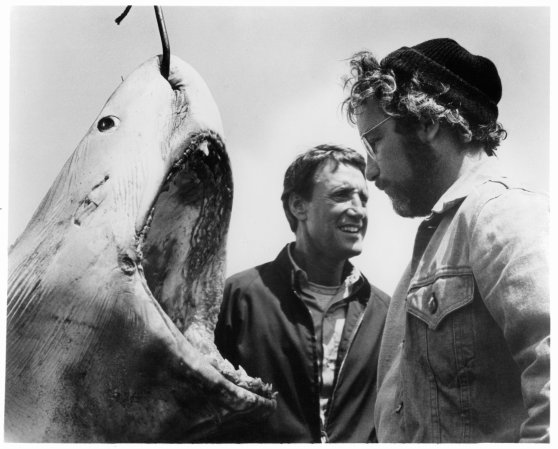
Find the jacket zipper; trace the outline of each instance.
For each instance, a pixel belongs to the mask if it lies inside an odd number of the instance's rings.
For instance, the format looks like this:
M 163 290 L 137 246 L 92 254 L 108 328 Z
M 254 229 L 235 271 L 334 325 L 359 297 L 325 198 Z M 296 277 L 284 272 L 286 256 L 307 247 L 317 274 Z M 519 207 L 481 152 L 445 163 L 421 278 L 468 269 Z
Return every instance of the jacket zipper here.
M 314 382 L 317 386 L 317 393 L 318 413 L 320 425 L 320 443 L 328 443 L 328 436 L 325 429 L 325 424 L 322 422 L 320 410 L 320 382 Z M 304 307 L 308 318 L 310 319 L 312 333 L 315 343 L 317 341 L 313 324 L 313 320 L 310 312 L 304 304 L 303 300 L 299 293 L 294 289 L 292 289 L 293 294 L 298 298 Z M 315 344 L 312 349 L 314 356 L 314 360 L 317 364 L 318 371 L 320 368 L 320 362 L 317 357 Z M 321 373 L 314 371 L 314 380 L 320 380 Z
M 331 397 L 329 402 L 329 406 L 327 412 L 326 422 L 325 422 L 323 431 L 327 439 L 327 434 L 326 430 L 328 426 L 334 401 L 335 394 L 341 377 L 342 370 L 345 364 L 346 359 L 350 351 L 352 344 L 357 333 L 362 323 L 366 309 L 366 307 L 360 315 L 356 326 L 351 335 L 348 346 L 340 366 L 339 371 L 337 376 L 337 380 L 334 386 Z M 322 438 L 322 442 L 324 442 L 323 437 Z

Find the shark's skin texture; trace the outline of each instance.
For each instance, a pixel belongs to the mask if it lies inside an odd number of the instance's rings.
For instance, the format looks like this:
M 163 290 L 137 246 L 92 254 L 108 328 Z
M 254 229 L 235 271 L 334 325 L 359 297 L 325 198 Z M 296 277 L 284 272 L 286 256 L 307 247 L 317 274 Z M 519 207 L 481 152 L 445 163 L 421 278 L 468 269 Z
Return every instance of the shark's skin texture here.
M 31 442 L 192 442 L 214 437 L 226 425 L 272 412 L 275 402 L 270 387 L 235 370 L 215 351 L 212 334 L 223 288 L 226 238 L 232 204 L 232 178 L 218 109 L 203 79 L 189 65 L 172 55 L 168 81 L 160 74 L 160 56 L 144 62 L 116 89 L 56 179 L 21 236 L 10 249 L 7 330 L 5 415 L 5 441 Z

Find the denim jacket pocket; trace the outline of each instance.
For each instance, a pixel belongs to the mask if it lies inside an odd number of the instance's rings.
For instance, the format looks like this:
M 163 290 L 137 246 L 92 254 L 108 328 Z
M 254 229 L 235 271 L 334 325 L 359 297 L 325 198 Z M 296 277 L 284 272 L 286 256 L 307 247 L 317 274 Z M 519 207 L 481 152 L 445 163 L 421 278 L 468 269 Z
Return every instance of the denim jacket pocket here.
M 476 333 L 474 315 L 475 282 L 472 274 L 460 273 L 453 275 L 443 275 L 424 283 L 412 285 L 407 297 L 406 309 L 407 323 L 403 356 L 406 361 L 402 372 L 404 412 L 404 422 L 414 441 L 428 441 L 439 442 L 446 441 L 447 434 L 460 435 L 459 441 L 467 442 L 471 436 L 473 415 L 471 398 L 475 373 L 475 345 Z
M 407 298 L 407 312 L 418 318 L 428 325 L 431 330 L 435 330 L 439 325 L 448 315 L 457 310 L 472 302 L 474 298 L 474 279 L 472 274 L 439 277 L 433 282 L 423 285 L 419 285 L 411 288 Z

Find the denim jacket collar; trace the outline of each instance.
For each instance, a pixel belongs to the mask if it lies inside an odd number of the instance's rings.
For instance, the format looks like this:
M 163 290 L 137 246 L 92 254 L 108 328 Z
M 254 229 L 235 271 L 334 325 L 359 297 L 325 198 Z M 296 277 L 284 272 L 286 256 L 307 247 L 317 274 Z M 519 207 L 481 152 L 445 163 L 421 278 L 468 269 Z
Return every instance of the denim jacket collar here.
M 471 168 L 460 176 L 439 199 L 432 208 L 432 212 L 429 218 L 434 214 L 442 214 L 459 204 L 470 194 L 473 189 L 489 180 L 503 179 L 506 177 L 501 174 L 501 167 L 495 156 L 490 157 L 484 151 L 479 160 L 473 164 Z

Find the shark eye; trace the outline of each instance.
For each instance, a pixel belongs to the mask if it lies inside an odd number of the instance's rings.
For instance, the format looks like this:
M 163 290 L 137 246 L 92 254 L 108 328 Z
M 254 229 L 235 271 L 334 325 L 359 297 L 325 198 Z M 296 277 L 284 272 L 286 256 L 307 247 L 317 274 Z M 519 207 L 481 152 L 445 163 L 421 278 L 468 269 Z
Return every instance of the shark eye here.
M 117 117 L 113 116 L 108 116 L 101 118 L 98 122 L 97 127 L 99 131 L 104 132 L 108 131 L 114 128 L 119 124 L 119 120 Z

